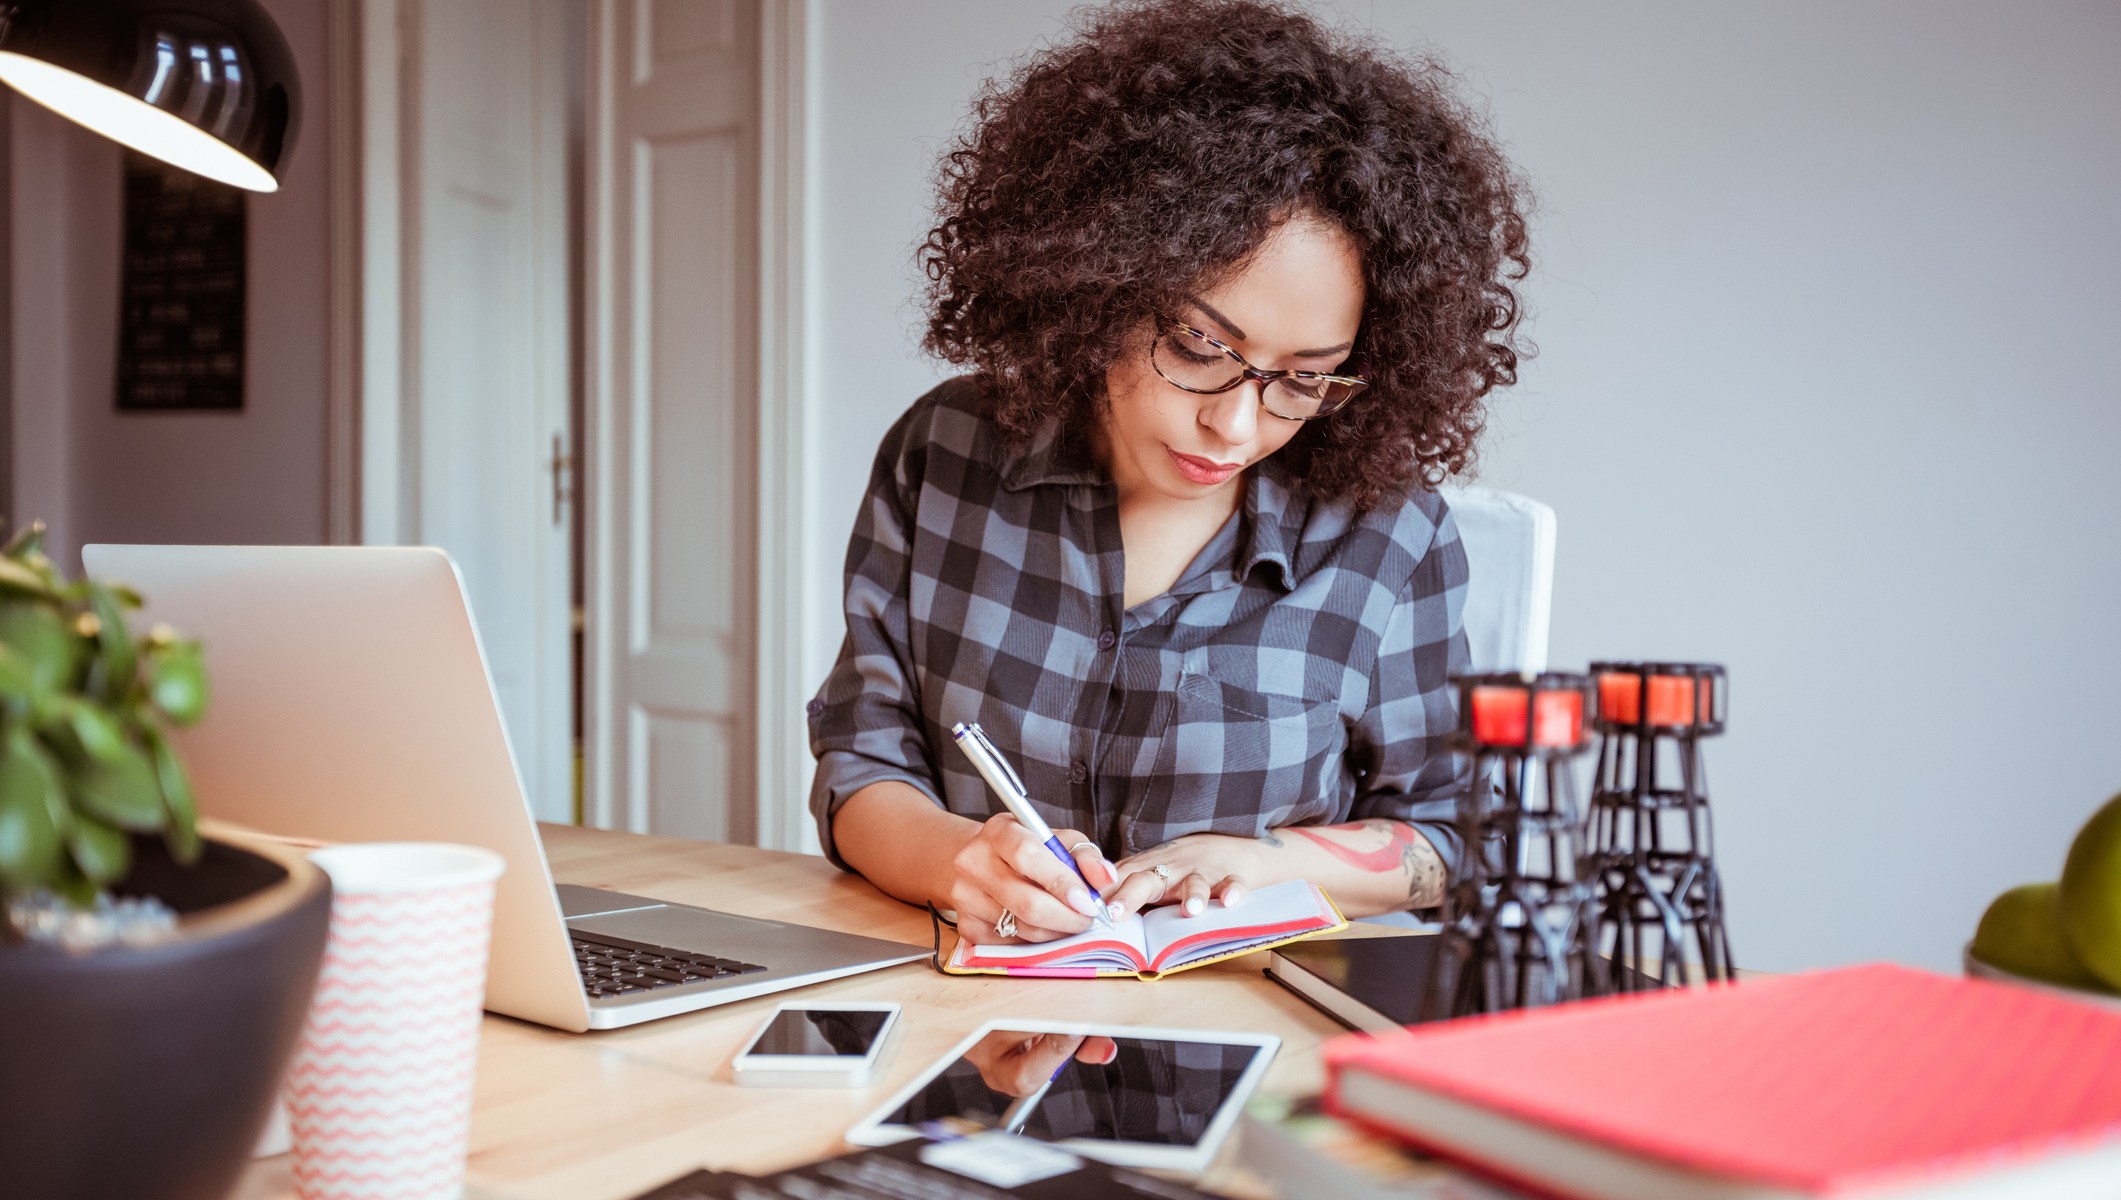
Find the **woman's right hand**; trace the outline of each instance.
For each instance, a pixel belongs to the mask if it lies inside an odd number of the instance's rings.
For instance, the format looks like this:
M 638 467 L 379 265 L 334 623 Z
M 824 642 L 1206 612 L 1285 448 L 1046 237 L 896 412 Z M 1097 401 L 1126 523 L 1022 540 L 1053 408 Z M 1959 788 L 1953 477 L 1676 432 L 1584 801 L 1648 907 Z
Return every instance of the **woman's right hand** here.
M 1084 932 L 1092 926 L 1101 901 L 1049 849 L 1008 813 L 991 816 L 955 856 L 949 899 L 958 916 L 960 934 L 976 945 L 1041 942 Z M 1083 873 L 1101 892 L 1116 882 L 1116 872 L 1078 830 L 1054 830 L 1064 846 L 1078 846 L 1074 853 Z M 1002 937 L 995 927 L 1005 909 L 1015 917 L 1015 937 Z
M 972 1063 L 989 1089 L 1013 1097 L 1024 1098 L 1054 1080 L 1061 1066 L 1071 1059 L 1092 1065 L 1110 1064 L 1116 1057 L 1116 1042 L 1110 1037 L 1000 1030 L 985 1036 L 965 1051 L 964 1058 Z

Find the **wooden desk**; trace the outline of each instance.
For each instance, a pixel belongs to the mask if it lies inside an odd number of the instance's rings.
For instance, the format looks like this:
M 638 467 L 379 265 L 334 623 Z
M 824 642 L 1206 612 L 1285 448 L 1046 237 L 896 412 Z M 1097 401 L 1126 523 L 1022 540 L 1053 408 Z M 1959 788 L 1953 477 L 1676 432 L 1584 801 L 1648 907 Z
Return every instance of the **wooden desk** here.
M 920 962 L 617 1030 L 575 1035 L 489 1014 L 482 1031 L 468 1169 L 467 1200 L 618 1200 L 702 1165 L 759 1174 L 841 1151 L 844 1130 L 982 1023 L 997 1016 L 1266 1031 L 1284 1039 L 1263 1087 L 1282 1094 L 1314 1091 L 1323 1081 L 1316 1048 L 1340 1027 L 1261 974 L 1264 959 L 1250 956 L 1155 982 L 949 978 Z M 930 942 L 930 918 L 813 856 L 545 825 L 543 835 L 556 879 L 924 945 Z M 879 1083 L 863 1090 L 737 1088 L 728 1065 L 739 1044 L 779 1002 L 790 1000 L 896 1000 L 904 1006 L 903 1033 Z M 294 1195 L 288 1156 L 254 1164 L 233 1200 L 277 1200 Z M 1227 1148 L 1206 1183 L 1215 1188 L 1237 1181 Z

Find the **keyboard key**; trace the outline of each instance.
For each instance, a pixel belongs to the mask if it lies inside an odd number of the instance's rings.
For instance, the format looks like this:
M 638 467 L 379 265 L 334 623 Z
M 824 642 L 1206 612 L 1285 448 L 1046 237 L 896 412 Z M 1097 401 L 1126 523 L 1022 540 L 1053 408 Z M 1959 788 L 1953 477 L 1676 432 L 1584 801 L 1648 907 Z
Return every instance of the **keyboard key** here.
M 709 954 L 653 945 L 613 936 L 570 930 L 572 947 L 585 990 L 597 998 L 635 994 L 659 987 L 667 987 L 761 972 L 767 967 Z

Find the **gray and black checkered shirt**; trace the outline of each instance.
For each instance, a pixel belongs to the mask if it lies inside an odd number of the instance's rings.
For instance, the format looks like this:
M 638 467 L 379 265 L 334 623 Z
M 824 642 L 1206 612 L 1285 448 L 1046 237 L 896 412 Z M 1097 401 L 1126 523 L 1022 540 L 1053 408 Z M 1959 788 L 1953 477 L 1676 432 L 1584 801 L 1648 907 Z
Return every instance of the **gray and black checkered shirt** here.
M 849 796 L 878 781 L 905 781 L 953 812 L 981 821 L 1002 808 L 949 735 L 955 722 L 980 722 L 1053 827 L 1082 829 L 1114 859 L 1196 831 L 1257 837 L 1277 827 L 1378 817 L 1411 821 L 1455 864 L 1454 803 L 1470 776 L 1445 744 L 1457 721 L 1449 675 L 1469 660 L 1461 621 L 1468 563 L 1443 500 L 1423 491 L 1398 510 L 1365 512 L 1304 498 L 1271 459 L 1246 473 L 1241 507 L 1166 593 L 1126 610 L 1117 492 L 1099 468 L 1072 459 L 1050 433 L 1019 453 L 1005 452 L 968 379 L 948 381 L 915 403 L 885 436 L 847 554 L 845 609 L 848 633 L 834 667 L 808 710 L 817 769 L 811 800 L 825 848 L 837 863 L 830 817 Z

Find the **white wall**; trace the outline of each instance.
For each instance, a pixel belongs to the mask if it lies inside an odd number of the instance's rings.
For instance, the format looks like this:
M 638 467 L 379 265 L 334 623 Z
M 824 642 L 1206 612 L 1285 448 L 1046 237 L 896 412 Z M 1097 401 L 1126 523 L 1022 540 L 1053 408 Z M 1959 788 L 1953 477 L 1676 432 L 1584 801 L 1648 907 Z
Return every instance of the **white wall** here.
M 314 543 L 326 538 L 325 411 L 327 376 L 328 138 L 324 0 L 268 0 L 266 6 L 293 48 L 305 95 L 302 122 L 280 192 L 250 198 L 245 403 L 242 412 L 119 413 L 114 400 L 122 194 L 122 150 L 115 144 L 8 93 L 12 130 L 14 357 L 14 515 L 47 519 L 56 558 L 75 570 L 79 545 L 88 541 Z
M 2076 823 L 2121 785 L 2121 631 L 2121 469 L 2121 239 L 2112 220 L 2121 171 L 2121 9 L 2098 3 L 2006 6 L 1935 2 L 1563 5 L 1381 2 L 1337 8 L 1403 46 L 1428 42 L 1459 66 L 1540 195 L 1531 330 L 1543 353 L 1496 406 L 1483 477 L 1554 503 L 1562 521 L 1552 660 L 1563 666 L 1598 657 L 1702 658 L 1727 663 L 1733 679 L 1732 729 L 1709 760 L 1740 964 L 1780 970 L 1882 957 L 1949 970 L 1987 899 L 2018 881 L 2052 878 Z M 1059 30 L 1060 3 L 820 1 L 814 290 L 821 530 L 811 577 L 834 582 L 875 442 L 891 420 L 941 373 L 918 356 L 912 248 L 923 232 L 932 162 L 993 65 Z M 808 617 L 811 678 L 822 677 L 840 638 L 835 596 L 820 588 Z

